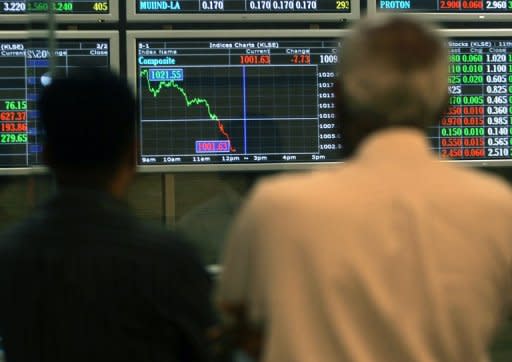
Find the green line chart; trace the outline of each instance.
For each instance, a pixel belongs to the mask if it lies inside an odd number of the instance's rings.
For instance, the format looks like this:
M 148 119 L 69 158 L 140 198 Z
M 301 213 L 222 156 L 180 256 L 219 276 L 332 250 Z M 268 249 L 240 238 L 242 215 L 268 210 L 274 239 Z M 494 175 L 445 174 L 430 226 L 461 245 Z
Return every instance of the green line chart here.
M 318 80 L 316 67 L 309 65 L 295 65 L 245 66 L 209 66 L 197 65 L 155 66 L 151 64 L 137 68 L 141 143 L 144 147 L 142 153 L 148 160 L 165 155 L 178 155 L 182 157 L 231 157 L 251 157 L 255 155 L 277 155 L 317 153 L 319 148 L 318 135 Z
M 153 86 L 152 82 L 149 78 L 149 72 L 147 68 L 140 71 L 140 78 L 146 80 L 148 91 L 152 94 L 154 98 L 158 97 L 163 89 L 175 89 L 181 94 L 187 107 L 197 106 L 201 105 L 204 106 L 210 119 L 215 122 L 219 131 L 230 143 L 230 152 L 236 152 L 236 148 L 232 144 L 231 138 L 217 114 L 212 111 L 212 108 L 207 99 L 195 97 L 193 98 L 188 95 L 187 91 L 174 80 L 166 81 L 159 81 L 157 86 Z

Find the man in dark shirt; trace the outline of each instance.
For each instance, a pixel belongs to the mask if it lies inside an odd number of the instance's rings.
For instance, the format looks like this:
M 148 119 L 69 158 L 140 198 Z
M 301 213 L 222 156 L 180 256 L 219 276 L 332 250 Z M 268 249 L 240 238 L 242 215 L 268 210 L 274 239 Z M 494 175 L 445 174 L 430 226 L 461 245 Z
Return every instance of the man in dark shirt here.
M 126 83 L 111 73 L 95 70 L 86 70 L 67 78 L 56 79 L 43 92 L 39 102 L 41 120 L 45 128 L 44 152 L 47 163 L 55 175 L 59 190 L 55 197 L 20 224 L 5 232 L 0 239 L 0 332 L 9 362 L 188 361 L 202 361 L 207 359 L 205 332 L 213 320 L 209 301 L 210 281 L 194 253 L 170 232 L 142 225 L 121 200 L 135 172 L 135 101 Z

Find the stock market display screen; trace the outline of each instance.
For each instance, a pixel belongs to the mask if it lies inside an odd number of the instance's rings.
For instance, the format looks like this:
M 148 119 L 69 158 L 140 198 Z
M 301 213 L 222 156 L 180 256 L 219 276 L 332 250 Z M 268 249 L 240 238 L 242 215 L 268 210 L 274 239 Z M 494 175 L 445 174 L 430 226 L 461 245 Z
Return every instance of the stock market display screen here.
M 474 160 L 512 159 L 512 39 L 496 38 L 476 38 L 453 38 L 449 40 L 450 60 L 450 71 L 449 82 L 450 104 L 448 112 L 440 121 L 439 127 L 432 130 L 433 142 L 434 147 L 442 159 Z
M 19 14 L 28 14 L 47 13 L 52 5 L 53 11 L 58 14 L 109 14 L 109 1 L 71 0 L 66 1 L 46 0 L 41 1 L 25 0 L 19 0 L 15 1 L 1 1 L 0 15 Z
M 387 12 L 389 11 L 393 12 L 430 13 L 480 13 L 503 14 L 512 14 L 512 0 L 376 0 L 377 11 Z
M 36 105 L 39 92 L 43 86 L 51 81 L 49 73 L 49 63 L 50 53 L 44 40 L 0 40 L 0 168 L 33 166 L 41 163 L 41 131 L 39 125 Z M 56 68 L 63 73 L 75 68 L 85 66 L 110 68 L 110 45 L 108 40 L 59 40 L 55 55 Z
M 200 164 L 325 162 L 338 160 L 341 150 L 341 136 L 335 122 L 333 85 L 336 75 L 338 41 L 333 39 L 264 39 L 207 39 L 175 40 L 165 39 L 137 40 L 137 84 L 139 100 L 140 138 L 139 165 Z
M 351 0 L 185 0 L 156 1 L 142 0 L 136 0 L 136 14 L 161 14 L 184 13 L 196 14 L 207 13 L 243 13 L 247 14 L 262 13 L 351 13 Z

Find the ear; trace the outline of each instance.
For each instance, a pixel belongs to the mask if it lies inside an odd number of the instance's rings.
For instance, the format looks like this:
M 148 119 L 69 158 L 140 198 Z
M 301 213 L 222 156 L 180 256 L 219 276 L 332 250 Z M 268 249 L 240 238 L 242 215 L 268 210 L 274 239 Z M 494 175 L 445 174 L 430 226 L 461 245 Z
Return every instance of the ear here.
M 336 78 L 333 83 L 333 86 L 331 90 L 334 94 L 335 96 L 335 100 L 338 101 L 341 95 L 340 87 L 341 83 L 341 80 L 338 78 Z
M 358 132 L 359 130 L 354 118 L 347 106 L 347 98 L 345 95 L 342 87 L 343 79 L 339 78 L 334 82 L 332 91 L 335 96 L 335 108 L 336 122 L 341 133 L 343 149 L 343 158 L 348 158 L 352 156 L 361 138 Z
M 49 145 L 46 143 L 45 142 L 42 146 L 42 150 L 41 157 L 42 155 L 43 164 L 44 164 L 50 167 L 52 166 L 51 155 L 51 151 Z
M 336 119 L 339 126 L 344 130 L 352 120 L 350 116 L 350 112 L 349 111 L 347 102 L 347 98 L 344 93 L 342 86 L 343 82 L 343 79 L 337 78 L 334 83 L 332 91 L 335 97 L 335 109 Z
M 127 154 L 129 163 L 135 170 L 138 161 L 137 158 L 137 152 L 139 145 L 137 138 L 134 137 L 129 147 L 128 153 Z
M 438 112 L 439 116 L 439 117 L 443 117 L 448 111 L 450 107 L 450 94 L 447 92 Z
M 344 102 L 341 89 L 340 88 L 342 82 L 338 77 L 334 82 L 333 84 L 332 93 L 334 93 L 335 99 L 335 112 L 338 123 L 342 118 L 343 120 L 343 114 Z

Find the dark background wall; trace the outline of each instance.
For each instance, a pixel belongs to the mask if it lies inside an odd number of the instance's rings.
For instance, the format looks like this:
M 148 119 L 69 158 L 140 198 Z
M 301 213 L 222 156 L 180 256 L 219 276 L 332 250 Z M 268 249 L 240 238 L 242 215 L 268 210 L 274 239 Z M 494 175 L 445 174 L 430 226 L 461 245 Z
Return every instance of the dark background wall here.
M 178 173 L 173 175 L 169 174 L 138 174 L 129 192 L 127 200 L 139 216 L 150 222 L 163 223 L 171 227 L 178 226 L 181 232 L 188 235 L 204 257 L 205 263 L 215 263 L 218 259 L 217 251 L 231 220 L 244 196 L 258 178 L 268 174 L 264 173 Z M 14 177 L 0 177 L 0 228 L 7 227 L 29 214 L 36 205 L 42 202 L 54 192 L 54 184 L 51 175 L 29 175 Z M 311 27 L 334 28 L 345 28 L 347 23 L 323 24 L 310 24 L 306 22 L 295 24 L 242 23 L 220 24 L 199 23 L 195 24 L 162 24 L 127 23 L 125 1 L 120 1 L 120 22 L 113 24 L 85 24 L 59 25 L 59 30 L 76 29 L 89 30 L 93 29 L 118 30 L 120 35 L 121 73 L 126 74 L 126 30 L 143 30 L 168 28 L 183 29 L 202 29 L 219 28 L 223 29 L 260 28 L 306 28 Z M 493 347 L 493 361 L 512 361 L 512 323 L 507 320 Z M 441 27 L 456 28 L 501 28 L 507 25 L 502 23 L 443 23 Z M 483 171 L 499 175 L 512 182 L 512 168 L 485 168 Z M 0 30 L 15 30 L 24 29 L 27 25 L 14 25 L 0 24 Z M 46 24 L 28 24 L 29 27 L 45 29 Z M 366 0 L 361 3 L 363 15 L 366 8 Z M 204 232 L 197 236 L 197 230 Z

